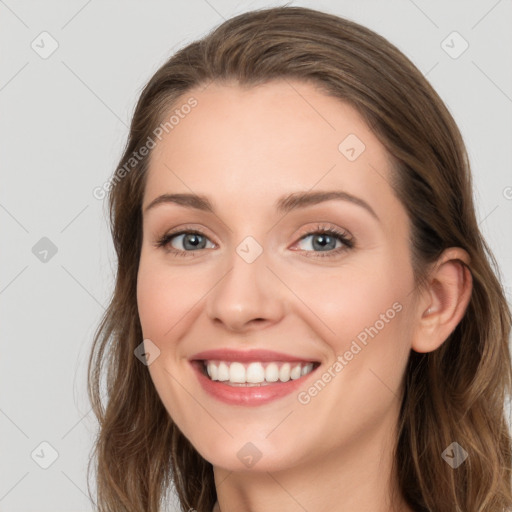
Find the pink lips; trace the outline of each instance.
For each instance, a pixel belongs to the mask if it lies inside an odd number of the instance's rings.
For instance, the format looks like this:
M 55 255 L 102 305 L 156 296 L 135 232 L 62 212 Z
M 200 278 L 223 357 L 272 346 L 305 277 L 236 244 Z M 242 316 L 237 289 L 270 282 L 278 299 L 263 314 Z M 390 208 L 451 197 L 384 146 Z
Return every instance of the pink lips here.
M 249 362 L 254 361 L 265 362 L 276 361 L 299 362 L 312 362 L 315 360 L 302 358 L 287 354 L 268 350 L 255 349 L 244 351 L 229 349 L 218 349 L 214 350 L 209 350 L 201 352 L 192 356 L 189 360 L 215 360 L 230 361 Z
M 305 385 L 305 381 L 317 370 L 315 366 L 312 372 L 298 379 L 285 382 L 277 382 L 262 386 L 231 386 L 223 382 L 211 380 L 204 372 L 203 361 L 208 360 L 213 360 L 247 362 L 253 361 L 266 362 L 270 361 L 301 362 L 313 362 L 313 359 L 302 358 L 279 352 L 255 349 L 246 351 L 227 349 L 218 349 L 200 352 L 190 358 L 191 365 L 203 389 L 214 398 L 230 405 L 255 406 L 262 405 L 290 394 Z

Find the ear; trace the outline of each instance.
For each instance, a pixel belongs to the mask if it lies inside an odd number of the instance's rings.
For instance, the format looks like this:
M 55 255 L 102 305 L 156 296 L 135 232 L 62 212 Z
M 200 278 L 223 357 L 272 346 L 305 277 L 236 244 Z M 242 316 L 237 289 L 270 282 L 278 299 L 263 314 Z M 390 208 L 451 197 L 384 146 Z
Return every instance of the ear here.
M 469 302 L 472 291 L 472 279 L 471 272 L 462 262 L 468 265 L 470 260 L 468 253 L 460 248 L 453 247 L 445 250 L 433 266 L 421 295 L 417 303 L 415 313 L 415 324 L 411 347 L 415 352 L 423 353 L 435 350 L 444 342 L 455 329 L 463 317 Z

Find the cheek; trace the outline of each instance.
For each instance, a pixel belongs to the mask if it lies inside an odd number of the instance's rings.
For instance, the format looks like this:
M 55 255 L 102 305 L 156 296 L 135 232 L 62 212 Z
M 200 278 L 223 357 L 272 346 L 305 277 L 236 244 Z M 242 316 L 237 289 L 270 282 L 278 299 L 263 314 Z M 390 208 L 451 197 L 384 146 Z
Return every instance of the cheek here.
M 339 271 L 334 271 L 314 281 L 296 275 L 295 279 L 297 295 L 304 299 L 307 305 L 315 314 L 314 321 L 310 324 L 321 337 L 329 354 L 323 373 L 318 376 L 325 384 L 313 382 L 300 397 L 300 404 L 307 404 L 303 413 L 319 422 L 319 437 L 324 429 L 329 429 L 332 439 L 356 436 L 378 423 L 395 405 L 410 347 L 408 332 L 409 319 L 407 315 L 412 275 L 405 264 L 401 268 L 392 257 L 380 258 L 373 257 L 370 265 L 368 261 L 346 266 Z M 343 425 L 332 423 L 333 411 L 345 418 Z
M 315 314 L 314 321 L 316 333 L 321 335 L 329 355 L 329 365 L 337 360 L 340 364 L 332 369 L 332 374 L 336 375 L 323 399 L 329 394 L 332 400 L 326 401 L 333 407 L 340 406 L 339 396 L 350 386 L 354 391 L 345 405 L 355 413 L 362 403 L 375 399 L 385 409 L 394 395 L 388 389 L 398 390 L 410 349 L 408 307 L 413 279 L 412 272 L 406 258 L 390 254 L 369 255 L 368 259 L 363 258 L 352 264 L 347 264 L 338 270 L 332 269 L 313 279 L 300 276 L 296 271 L 294 281 L 297 287 L 293 289 Z
M 142 255 L 137 278 L 137 303 L 142 330 L 144 337 L 157 340 L 161 338 L 164 333 L 172 327 L 176 321 L 176 316 L 179 314 L 182 304 L 177 293 L 172 293 L 177 285 L 160 268 L 157 264 L 152 264 Z
M 167 324 L 167 330 L 171 325 L 178 301 L 174 299 L 175 295 L 168 292 L 169 286 L 173 283 L 167 283 L 155 266 L 147 265 L 142 257 L 138 272 L 137 295 L 138 310 L 143 334 L 145 338 L 159 338 Z
M 403 303 L 408 287 L 407 270 L 401 271 L 388 259 L 373 260 L 371 265 L 367 265 L 363 262 L 353 265 L 344 266 L 337 271 L 333 269 L 320 273 L 313 279 L 309 277 L 300 277 L 301 273 L 297 272 L 293 278 L 295 292 L 311 309 L 316 314 L 318 322 L 323 324 L 322 332 L 332 339 L 333 348 L 337 350 L 344 349 L 346 342 L 376 323 L 380 329 L 383 321 L 388 325 L 399 315 L 398 310 L 403 308 Z
M 143 249 L 138 271 L 137 284 L 137 295 L 138 311 L 144 339 L 150 339 L 160 350 L 159 355 L 148 368 L 155 387 L 165 407 L 176 423 L 187 430 L 184 419 L 187 415 L 189 395 L 183 392 L 183 384 L 188 377 L 185 377 L 190 370 L 182 359 L 180 340 L 188 331 L 195 318 L 194 306 L 203 294 L 192 274 L 171 268 L 156 257 L 145 254 Z M 173 379 L 178 374 L 182 376 Z
M 176 324 L 184 320 L 202 295 L 201 290 L 201 282 L 199 278 L 195 278 L 193 273 L 187 271 L 185 276 L 183 272 L 175 269 L 172 271 L 155 258 L 151 258 L 141 255 L 137 283 L 137 301 L 140 320 L 144 337 L 149 338 L 161 339 L 173 329 Z

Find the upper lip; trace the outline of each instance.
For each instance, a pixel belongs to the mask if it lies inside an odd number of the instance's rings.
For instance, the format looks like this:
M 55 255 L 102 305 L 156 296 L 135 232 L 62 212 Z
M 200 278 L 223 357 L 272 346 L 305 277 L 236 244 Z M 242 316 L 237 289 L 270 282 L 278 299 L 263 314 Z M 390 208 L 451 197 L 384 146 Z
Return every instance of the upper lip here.
M 211 360 L 249 362 L 254 362 L 258 361 L 262 362 L 277 361 L 302 362 L 317 362 L 316 360 L 309 358 L 299 357 L 284 353 L 274 351 L 259 349 L 244 350 L 244 351 L 226 348 L 222 349 L 214 349 L 200 352 L 194 355 L 189 359 L 194 360 Z

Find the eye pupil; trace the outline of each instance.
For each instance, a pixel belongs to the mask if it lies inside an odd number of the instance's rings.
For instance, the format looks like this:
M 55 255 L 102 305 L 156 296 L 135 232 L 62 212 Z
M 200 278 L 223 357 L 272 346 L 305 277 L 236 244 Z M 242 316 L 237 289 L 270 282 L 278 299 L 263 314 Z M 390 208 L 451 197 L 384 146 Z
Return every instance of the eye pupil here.
M 314 239 L 313 245 L 316 249 L 317 248 L 325 249 L 329 244 L 330 241 L 332 246 L 332 242 L 334 242 L 334 246 L 330 248 L 334 249 L 334 248 L 336 241 L 334 238 L 329 235 L 324 234 L 320 234 L 313 238 L 313 241 Z M 320 241 L 317 244 L 316 241 Z
M 202 236 L 195 233 L 193 233 L 185 235 L 184 240 L 184 247 L 187 248 L 187 244 L 191 244 L 189 248 L 191 248 L 195 249 L 199 247 L 201 243 L 201 240 Z M 203 242 L 203 244 L 205 240 L 203 238 Z M 205 246 L 201 246 L 202 249 Z

